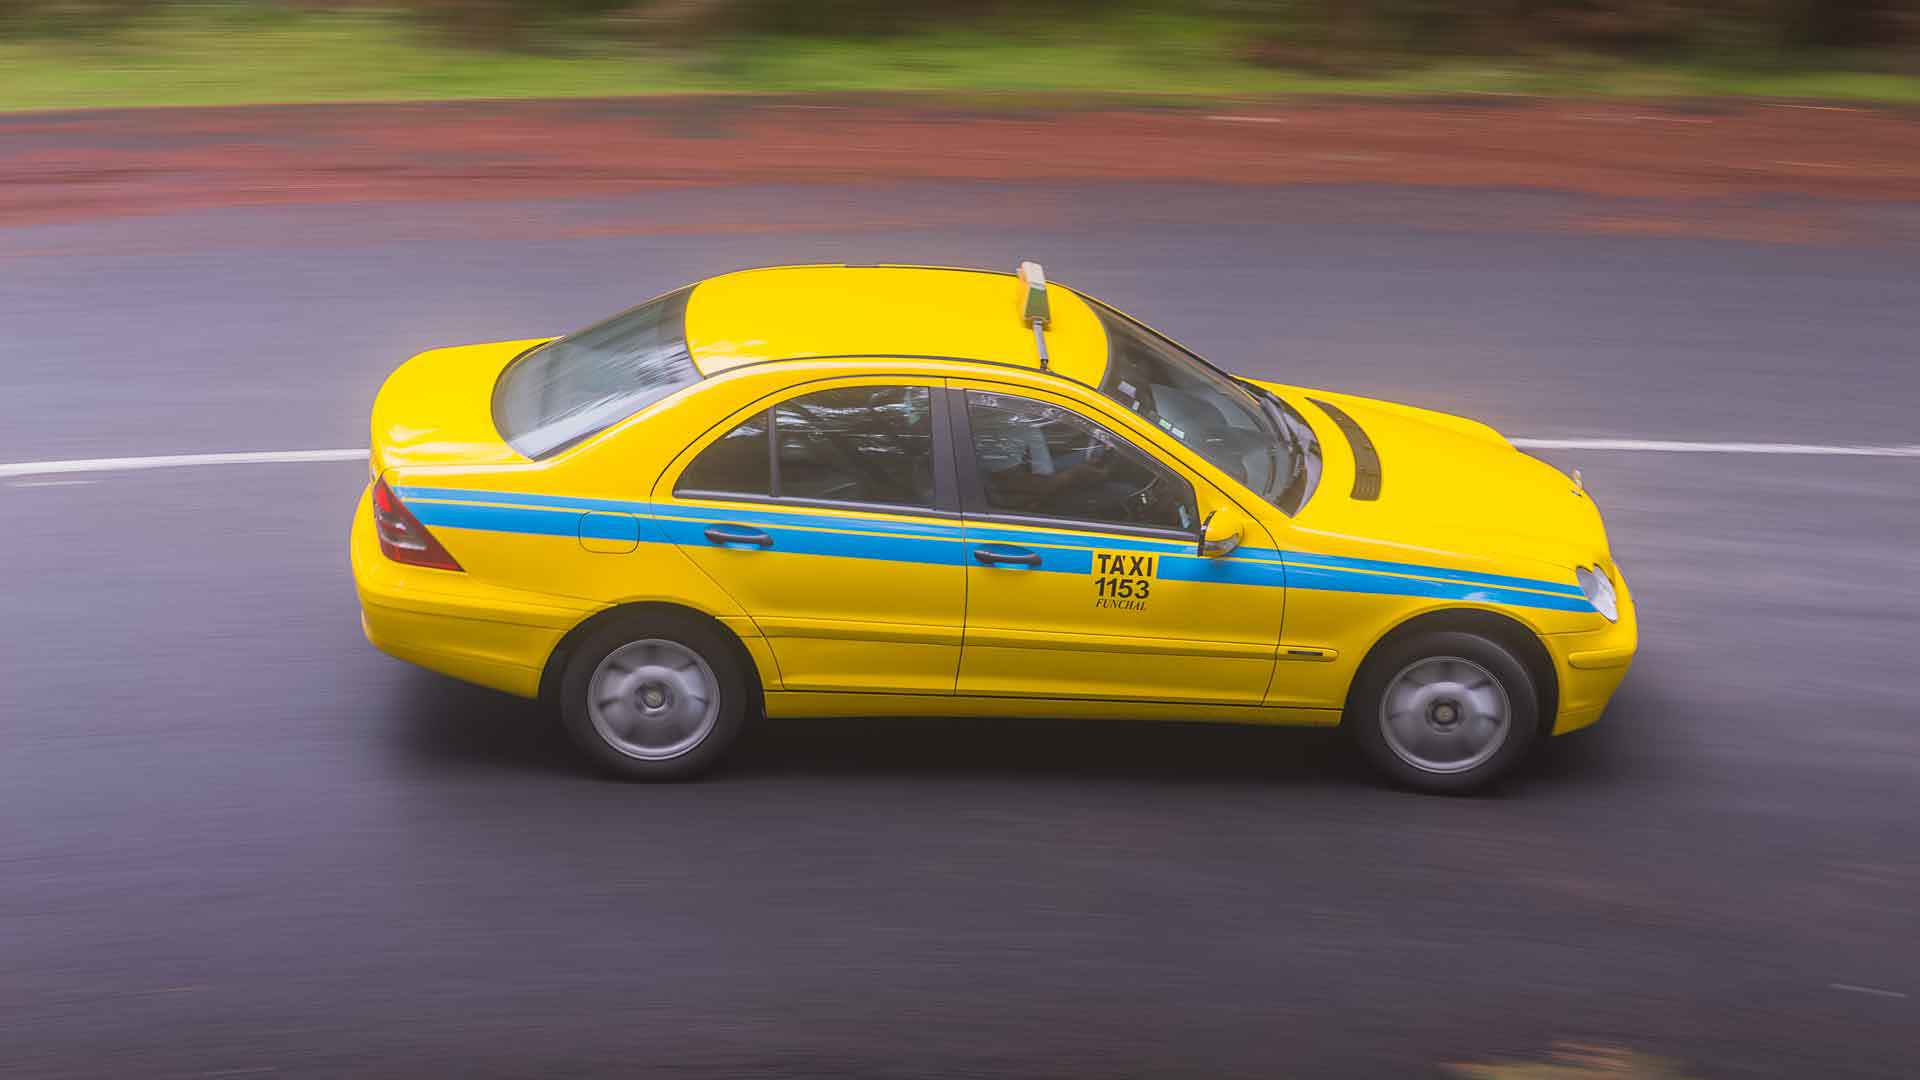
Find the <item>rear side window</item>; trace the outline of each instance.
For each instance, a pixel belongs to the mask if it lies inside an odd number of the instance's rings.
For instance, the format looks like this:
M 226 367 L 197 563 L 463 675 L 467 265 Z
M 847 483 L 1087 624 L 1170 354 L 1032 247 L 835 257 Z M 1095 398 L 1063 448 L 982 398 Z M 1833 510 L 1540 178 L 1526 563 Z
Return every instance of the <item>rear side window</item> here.
M 668 294 L 595 325 L 531 350 L 508 367 L 497 382 L 492 408 L 497 429 L 515 450 L 529 458 L 543 458 L 589 437 L 699 379 L 685 338 L 685 312 L 691 287 Z
M 677 480 L 676 494 L 712 494 L 930 508 L 935 504 L 932 392 L 928 387 L 878 386 L 825 390 L 795 398 L 748 420 L 702 451 Z
M 740 425 L 704 450 L 682 474 L 676 486 L 676 492 L 694 491 L 733 495 L 770 496 L 772 492 L 767 413 L 763 412 Z

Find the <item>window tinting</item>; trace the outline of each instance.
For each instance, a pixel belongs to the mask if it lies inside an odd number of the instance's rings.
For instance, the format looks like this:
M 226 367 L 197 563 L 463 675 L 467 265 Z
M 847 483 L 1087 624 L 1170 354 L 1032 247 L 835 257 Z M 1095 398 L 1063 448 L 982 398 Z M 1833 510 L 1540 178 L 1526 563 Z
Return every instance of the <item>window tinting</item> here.
M 774 408 L 774 424 L 777 453 L 776 493 L 782 497 L 931 507 L 935 500 L 932 437 L 932 393 L 928 387 L 885 386 L 832 389 L 802 396 Z
M 676 492 L 695 491 L 744 495 L 769 496 L 771 492 L 767 413 L 761 412 L 703 450 L 682 474 L 676 486 Z
M 967 391 L 968 414 L 978 471 L 988 509 L 994 512 L 1191 531 L 1197 522 L 1191 485 L 1124 441 L 1076 414 L 1045 403 L 1002 394 Z
M 508 367 L 498 379 L 493 404 L 496 427 L 515 450 L 530 458 L 542 458 L 601 431 L 700 378 L 685 340 L 685 310 L 690 289 L 682 289 L 528 352 Z

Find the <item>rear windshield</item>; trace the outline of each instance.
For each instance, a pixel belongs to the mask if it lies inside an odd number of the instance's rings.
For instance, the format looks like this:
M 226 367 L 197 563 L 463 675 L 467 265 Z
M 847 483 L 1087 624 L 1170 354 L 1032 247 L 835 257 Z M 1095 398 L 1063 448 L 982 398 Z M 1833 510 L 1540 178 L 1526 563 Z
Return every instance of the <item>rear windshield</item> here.
M 538 347 L 516 359 L 501 376 L 494 391 L 493 412 L 497 429 L 515 450 L 529 458 L 543 458 L 587 438 L 701 378 L 691 359 L 685 333 L 685 314 L 690 287 L 670 293 L 593 326 Z

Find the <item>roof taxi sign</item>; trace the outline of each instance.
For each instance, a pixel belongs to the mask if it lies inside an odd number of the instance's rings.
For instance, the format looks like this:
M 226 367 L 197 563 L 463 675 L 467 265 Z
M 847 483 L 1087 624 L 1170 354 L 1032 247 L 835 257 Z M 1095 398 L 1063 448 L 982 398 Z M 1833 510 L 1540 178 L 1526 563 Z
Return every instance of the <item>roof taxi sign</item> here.
M 1022 286 L 1022 321 L 1033 328 L 1041 369 L 1047 369 L 1049 360 L 1044 332 L 1050 327 L 1051 317 L 1044 271 L 1041 265 L 1032 261 L 1024 261 L 1019 264 L 1017 274 Z

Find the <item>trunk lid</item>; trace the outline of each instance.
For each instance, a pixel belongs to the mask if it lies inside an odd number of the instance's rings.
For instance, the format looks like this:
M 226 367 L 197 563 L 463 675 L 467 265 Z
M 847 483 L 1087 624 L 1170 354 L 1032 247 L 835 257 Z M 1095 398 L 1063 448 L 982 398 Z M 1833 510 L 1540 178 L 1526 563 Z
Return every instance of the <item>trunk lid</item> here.
M 499 375 L 515 357 L 548 339 L 541 338 L 443 348 L 421 353 L 402 364 L 388 378 L 376 397 L 371 416 L 371 466 L 376 476 L 388 468 L 431 465 L 481 465 L 523 462 L 524 458 L 505 441 L 492 421 L 492 394 Z

